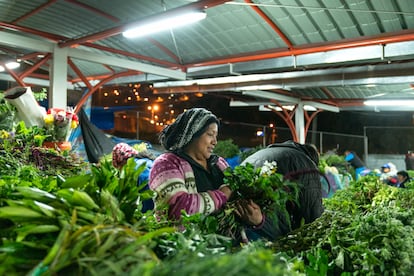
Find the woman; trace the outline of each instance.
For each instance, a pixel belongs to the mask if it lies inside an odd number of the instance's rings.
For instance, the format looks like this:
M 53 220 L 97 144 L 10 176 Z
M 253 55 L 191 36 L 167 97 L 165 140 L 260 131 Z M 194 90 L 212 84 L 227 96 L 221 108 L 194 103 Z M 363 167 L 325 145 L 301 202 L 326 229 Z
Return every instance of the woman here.
M 223 182 L 224 175 L 223 171 L 229 166 L 224 158 L 213 154 L 214 147 L 217 143 L 217 139 L 219 122 L 215 115 L 203 108 L 194 108 L 186 111 L 178 116 L 174 122 L 166 127 L 159 135 L 161 145 L 168 151 L 159 156 L 154 162 L 150 175 L 149 185 L 157 194 L 155 201 L 156 205 L 167 204 L 169 217 L 173 219 L 179 219 L 183 210 L 188 214 L 202 213 L 208 215 L 220 209 L 231 196 L 232 192 Z
M 397 182 L 398 182 L 397 175 L 398 170 L 394 164 L 390 162 L 387 163 L 381 166 L 380 172 L 381 172 L 379 176 L 381 181 L 387 184 L 392 186 L 396 186 Z
M 273 240 L 281 236 L 286 234 L 292 230 L 298 228 L 304 223 L 309 223 L 321 216 L 323 212 L 322 197 L 321 174 L 318 169 L 319 155 L 315 147 L 309 144 L 300 144 L 293 141 L 287 141 L 283 143 L 272 144 L 265 148 L 260 150 L 249 156 L 243 161 L 241 165 L 248 163 L 252 164 L 256 168 L 261 168 L 266 161 L 271 162 L 276 160 L 277 166 L 277 172 L 283 175 L 285 180 L 286 179 L 300 183 L 299 205 L 289 204 L 289 219 L 281 214 L 276 214 L 278 218 L 277 221 L 273 221 L 268 217 L 260 212 L 260 208 L 254 203 L 247 204 L 244 206 L 239 206 L 238 212 L 241 214 L 250 214 L 251 218 L 262 219 L 261 223 L 255 226 L 246 229 L 247 237 L 251 240 L 262 238 Z
M 344 153 L 345 157 L 345 161 L 347 161 L 355 170 L 355 179 L 357 180 L 361 177 L 369 173 L 369 171 L 366 167 L 364 163 L 354 151 L 346 150 Z
M 401 188 L 405 188 L 405 185 L 411 181 L 411 180 L 407 171 L 402 170 L 397 172 L 397 177 L 398 181 L 396 185 L 396 186 Z

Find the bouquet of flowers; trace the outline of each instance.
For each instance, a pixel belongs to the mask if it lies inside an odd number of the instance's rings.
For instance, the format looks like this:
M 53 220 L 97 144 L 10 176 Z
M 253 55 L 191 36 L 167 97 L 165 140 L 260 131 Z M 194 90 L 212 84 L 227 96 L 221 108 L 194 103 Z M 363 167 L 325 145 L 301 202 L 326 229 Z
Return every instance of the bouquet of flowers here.
M 47 114 L 44 119 L 46 131 L 47 136 L 46 141 L 60 142 L 67 141 L 69 137 L 71 130 L 76 128 L 79 124 L 78 116 L 74 113 L 72 108 L 63 109 L 59 108 L 52 108 L 47 111 Z

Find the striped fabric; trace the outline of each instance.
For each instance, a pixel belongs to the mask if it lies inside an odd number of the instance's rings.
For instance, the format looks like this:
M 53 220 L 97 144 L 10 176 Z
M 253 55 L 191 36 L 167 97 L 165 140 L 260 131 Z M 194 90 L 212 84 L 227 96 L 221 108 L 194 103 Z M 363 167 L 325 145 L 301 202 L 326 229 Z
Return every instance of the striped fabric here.
M 208 215 L 221 208 L 226 203 L 227 199 L 223 192 L 216 190 L 204 192 L 198 192 L 192 168 L 189 162 L 173 153 L 164 153 L 155 160 L 151 170 L 149 184 L 151 189 L 157 193 L 155 205 L 165 204 L 169 204 L 169 216 L 173 218 L 179 218 L 183 209 L 189 214 L 201 213 Z M 217 164 L 220 170 L 224 170 L 228 165 L 226 161 L 220 157 Z
M 206 109 L 202 108 L 192 108 L 177 116 L 175 122 L 165 127 L 161 133 L 160 137 L 160 141 L 164 148 L 170 151 L 176 151 L 183 148 L 192 140 L 197 133 L 200 133 L 201 130 L 209 124 L 214 122 L 219 124 L 219 122 L 215 115 Z

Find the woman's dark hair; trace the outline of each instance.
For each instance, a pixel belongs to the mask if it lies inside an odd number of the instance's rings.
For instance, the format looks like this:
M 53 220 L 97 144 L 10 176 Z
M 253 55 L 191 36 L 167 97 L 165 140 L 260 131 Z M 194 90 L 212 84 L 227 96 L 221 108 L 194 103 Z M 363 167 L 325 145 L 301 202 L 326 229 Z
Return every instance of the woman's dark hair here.
M 405 171 L 399 171 L 398 170 L 397 175 L 403 176 L 404 178 L 408 178 L 409 176 L 407 172 Z

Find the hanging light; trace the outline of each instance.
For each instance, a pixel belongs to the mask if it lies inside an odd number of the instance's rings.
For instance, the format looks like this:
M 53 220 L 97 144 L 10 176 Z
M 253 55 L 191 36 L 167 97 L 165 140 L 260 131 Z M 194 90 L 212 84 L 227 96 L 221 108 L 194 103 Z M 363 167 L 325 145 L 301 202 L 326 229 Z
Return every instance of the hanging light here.
M 141 37 L 146 35 L 171 29 L 182 26 L 199 21 L 207 17 L 205 11 L 193 11 L 187 12 L 182 14 L 160 19 L 161 20 L 155 20 L 151 22 L 142 24 L 142 25 L 134 27 L 123 32 L 123 36 L 127 38 L 134 38 Z
M 369 101 L 364 101 L 364 105 L 371 106 L 393 106 L 397 107 L 404 106 L 414 106 L 414 100 L 367 100 Z
M 20 63 L 16 62 L 9 62 L 5 64 L 6 67 L 11 70 L 15 69 L 19 67 L 20 67 Z M 4 67 L 0 65 L 0 72 L 6 71 L 5 70 L 5 68 Z

